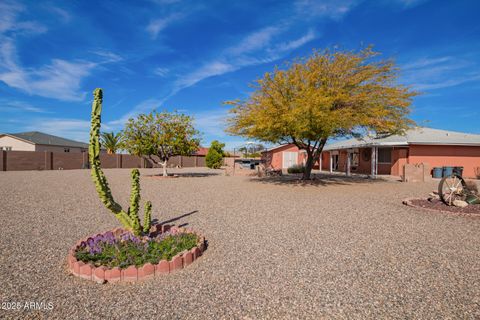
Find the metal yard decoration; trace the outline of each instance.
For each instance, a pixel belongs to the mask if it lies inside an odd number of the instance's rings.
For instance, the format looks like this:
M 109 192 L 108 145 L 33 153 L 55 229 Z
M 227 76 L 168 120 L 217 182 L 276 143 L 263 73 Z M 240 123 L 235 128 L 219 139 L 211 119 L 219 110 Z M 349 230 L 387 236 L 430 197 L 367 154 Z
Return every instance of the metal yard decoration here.
M 473 190 L 469 189 L 465 181 L 462 176 L 454 173 L 453 175 L 443 177 L 440 182 L 438 188 L 438 193 L 441 199 L 445 204 L 450 206 L 453 205 L 455 200 L 459 200 L 467 202 L 469 204 L 480 204 L 480 198 Z

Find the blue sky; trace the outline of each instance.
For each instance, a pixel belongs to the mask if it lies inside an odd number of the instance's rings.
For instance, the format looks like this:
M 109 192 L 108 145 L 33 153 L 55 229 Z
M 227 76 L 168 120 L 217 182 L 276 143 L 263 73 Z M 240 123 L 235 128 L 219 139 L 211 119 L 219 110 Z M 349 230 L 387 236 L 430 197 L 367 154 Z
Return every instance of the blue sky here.
M 92 89 L 99 87 L 104 88 L 103 130 L 119 131 L 128 117 L 153 110 L 177 110 L 195 116 L 197 128 L 202 132 L 204 146 L 216 139 L 226 142 L 229 149 L 243 143 L 245 139 L 225 135 L 223 130 L 227 107 L 222 105 L 222 101 L 246 97 L 250 91 L 249 83 L 286 61 L 296 57 L 309 55 L 313 49 L 333 47 L 356 50 L 370 43 L 387 58 L 394 58 L 402 70 L 400 81 L 424 93 L 414 99 L 412 117 L 420 124 L 443 129 L 480 133 L 480 24 L 478 20 L 480 1 L 361 0 L 233 1 L 142 0 L 132 1 L 11 1 L 0 0 L 0 132 L 41 131 L 87 142 Z

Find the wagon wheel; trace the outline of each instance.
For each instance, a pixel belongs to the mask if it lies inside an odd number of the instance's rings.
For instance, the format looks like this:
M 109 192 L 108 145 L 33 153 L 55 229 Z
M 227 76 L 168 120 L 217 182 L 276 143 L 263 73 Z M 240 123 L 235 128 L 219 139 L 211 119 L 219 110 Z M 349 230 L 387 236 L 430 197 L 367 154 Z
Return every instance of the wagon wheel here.
M 466 184 L 463 178 L 455 173 L 450 176 L 444 177 L 440 182 L 438 188 L 438 193 L 441 199 L 444 203 L 448 205 L 452 205 L 455 200 L 464 200 L 466 196 L 467 190 Z

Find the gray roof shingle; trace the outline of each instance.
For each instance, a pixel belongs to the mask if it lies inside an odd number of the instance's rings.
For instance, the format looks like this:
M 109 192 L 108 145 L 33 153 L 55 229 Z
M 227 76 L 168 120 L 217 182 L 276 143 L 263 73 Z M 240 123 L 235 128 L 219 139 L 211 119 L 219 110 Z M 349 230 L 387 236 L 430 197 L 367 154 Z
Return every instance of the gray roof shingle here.
M 480 135 L 435 129 L 423 127 L 418 127 L 409 130 L 403 135 L 392 135 L 390 136 L 377 138 L 373 137 L 365 137 L 361 139 L 354 138 L 329 144 L 323 149 L 326 151 L 331 150 L 362 147 L 367 146 L 399 146 L 413 144 L 442 145 L 465 145 L 480 146 Z
M 76 141 L 40 132 L 36 131 L 32 131 L 30 132 L 26 132 L 7 134 L 7 135 L 31 142 L 35 144 L 46 145 L 58 146 L 71 147 L 88 148 L 88 144 L 86 143 Z

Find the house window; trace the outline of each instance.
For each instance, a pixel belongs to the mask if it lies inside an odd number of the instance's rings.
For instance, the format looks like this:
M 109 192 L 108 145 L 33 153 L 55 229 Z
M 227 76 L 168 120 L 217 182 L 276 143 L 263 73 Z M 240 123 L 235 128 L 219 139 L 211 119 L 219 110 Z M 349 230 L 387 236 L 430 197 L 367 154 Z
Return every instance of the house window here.
M 70 152 L 70 149 L 68 148 L 64 148 L 64 152 Z
M 391 163 L 391 157 L 392 149 L 390 148 L 379 148 L 378 151 L 378 163 L 382 163 L 389 164 Z

